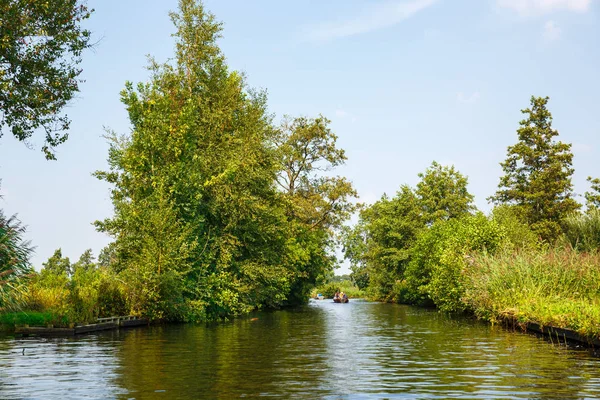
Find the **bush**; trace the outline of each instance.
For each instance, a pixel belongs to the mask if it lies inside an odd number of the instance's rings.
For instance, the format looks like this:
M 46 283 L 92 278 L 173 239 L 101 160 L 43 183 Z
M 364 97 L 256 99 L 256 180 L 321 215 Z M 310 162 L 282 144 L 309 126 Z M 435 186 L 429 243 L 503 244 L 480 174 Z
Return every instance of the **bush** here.
M 412 250 L 412 259 L 406 271 L 406 286 L 399 284 L 399 294 L 406 297 L 398 300 L 405 302 L 423 305 L 436 305 L 441 311 L 458 312 L 464 311 L 465 305 L 462 300 L 464 292 L 464 279 L 462 271 L 468 263 L 472 263 L 472 255 L 478 251 L 494 251 L 500 247 L 504 241 L 505 235 L 504 230 L 496 223 L 480 213 L 457 219 L 438 222 L 421 236 Z
M 129 314 L 123 287 L 115 273 L 106 268 L 80 269 L 75 270 L 74 275 L 70 278 L 64 273 L 53 273 L 45 269 L 39 274 L 35 274 L 22 297 L 23 309 L 28 311 L 50 313 L 55 316 L 56 324 L 67 324 L 71 322 L 84 323 L 95 322 L 97 318 L 118 315 L 124 315 Z
M 495 222 L 503 229 L 506 240 L 506 244 L 518 249 L 527 248 L 533 249 L 539 246 L 540 240 L 536 233 L 528 225 L 519 208 L 508 205 L 496 206 L 492 211 L 491 218 Z

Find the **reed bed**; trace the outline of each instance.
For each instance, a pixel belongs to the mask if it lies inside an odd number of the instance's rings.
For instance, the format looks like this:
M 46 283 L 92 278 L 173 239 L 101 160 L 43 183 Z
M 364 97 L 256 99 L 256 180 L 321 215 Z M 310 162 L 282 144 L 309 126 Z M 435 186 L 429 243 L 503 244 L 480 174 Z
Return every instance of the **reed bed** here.
M 482 254 L 476 255 L 463 271 L 466 283 L 465 294 L 463 300 L 476 316 L 494 322 L 508 319 L 521 323 L 533 322 L 573 330 L 584 336 L 600 338 L 600 255 L 598 251 L 583 253 L 567 248 L 531 251 L 501 252 L 495 255 Z

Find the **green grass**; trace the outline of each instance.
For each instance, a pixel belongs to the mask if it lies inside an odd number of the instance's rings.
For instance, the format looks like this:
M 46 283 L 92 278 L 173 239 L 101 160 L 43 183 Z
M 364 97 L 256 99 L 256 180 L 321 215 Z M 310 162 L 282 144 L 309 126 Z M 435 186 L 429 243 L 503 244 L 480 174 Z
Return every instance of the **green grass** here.
M 0 324 L 10 327 L 18 325 L 41 326 L 45 326 L 49 324 L 62 325 L 68 324 L 68 321 L 63 320 L 50 312 L 37 312 L 31 311 L 29 312 L 16 312 L 0 314 Z
M 568 249 L 552 249 L 540 251 L 502 253 L 495 256 L 479 255 L 464 270 L 466 290 L 463 300 L 478 317 L 494 322 L 506 319 L 511 319 L 522 323 L 533 322 L 573 330 L 585 336 L 600 338 L 600 256 L 599 252 L 589 253 L 581 253 Z

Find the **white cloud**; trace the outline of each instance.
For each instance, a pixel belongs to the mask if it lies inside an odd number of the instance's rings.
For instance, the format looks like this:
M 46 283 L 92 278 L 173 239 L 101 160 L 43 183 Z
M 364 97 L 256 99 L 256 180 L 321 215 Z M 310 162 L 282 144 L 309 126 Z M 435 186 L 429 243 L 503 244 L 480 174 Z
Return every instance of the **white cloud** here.
M 309 40 L 316 41 L 326 41 L 365 33 L 395 25 L 424 9 L 434 4 L 438 0 L 419 0 L 401 1 L 396 0 L 378 4 L 366 9 L 360 14 L 346 20 L 324 23 L 314 26 L 308 27 L 305 33 Z
M 497 5 L 503 8 L 507 8 L 517 12 L 520 16 L 534 16 L 547 14 L 558 11 L 585 12 L 589 10 L 592 0 L 497 0 Z
M 562 30 L 558 27 L 554 21 L 550 20 L 545 23 L 544 27 L 543 36 L 545 40 L 549 41 L 553 41 L 558 40 L 562 32 Z
M 461 103 L 470 104 L 474 103 L 478 101 L 480 97 L 480 92 L 476 91 L 469 95 L 467 95 L 462 92 L 458 92 L 457 95 L 457 100 Z

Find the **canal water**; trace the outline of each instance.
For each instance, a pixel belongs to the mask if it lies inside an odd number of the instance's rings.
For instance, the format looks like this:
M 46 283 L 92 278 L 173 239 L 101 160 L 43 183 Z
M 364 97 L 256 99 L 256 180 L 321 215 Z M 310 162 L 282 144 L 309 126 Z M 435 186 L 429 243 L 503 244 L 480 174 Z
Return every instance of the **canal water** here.
M 600 397 L 600 360 L 585 350 L 569 349 L 526 334 L 510 332 L 468 319 L 444 316 L 433 310 L 355 300 L 347 304 L 335 304 L 328 299 L 294 310 L 259 313 L 230 322 L 205 326 L 186 324 L 138 328 L 65 339 L 0 338 L 0 399 L 67 399 L 71 398 L 174 399 L 270 397 L 301 399 L 345 399 L 508 398 L 567 399 Z

